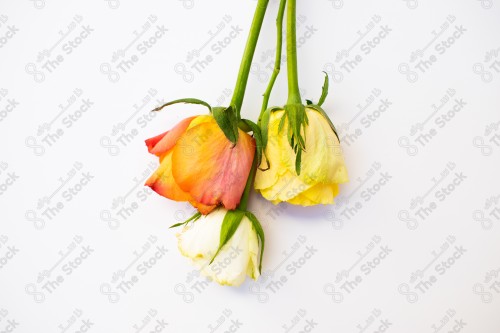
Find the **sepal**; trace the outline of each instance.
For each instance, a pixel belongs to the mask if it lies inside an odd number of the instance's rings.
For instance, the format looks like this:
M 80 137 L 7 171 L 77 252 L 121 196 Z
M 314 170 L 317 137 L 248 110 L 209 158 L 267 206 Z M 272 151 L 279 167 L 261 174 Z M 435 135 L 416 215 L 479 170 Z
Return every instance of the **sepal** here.
M 221 226 L 219 246 L 215 254 L 211 260 L 209 264 L 211 264 L 224 246 L 231 238 L 234 234 L 238 228 L 244 216 L 244 212 L 240 210 L 231 210 L 226 213 Z
M 246 210 L 245 215 L 252 223 L 252 224 L 256 231 L 258 237 L 260 241 L 260 250 L 259 269 L 259 273 L 262 273 L 262 263 L 265 244 L 265 238 L 263 229 L 260 223 L 256 217 L 251 212 L 247 211 Z
M 261 128 L 256 124 L 250 120 L 246 119 L 242 119 L 243 124 L 250 128 L 250 129 L 253 133 L 256 143 L 257 165 L 259 166 L 261 162 L 262 158 L 263 148 L 263 138 L 261 132 Z M 268 167 L 269 169 L 269 165 L 268 163 Z
M 202 105 L 208 108 L 211 113 L 212 111 L 212 107 L 206 102 L 198 99 L 192 98 L 186 98 L 182 99 L 179 99 L 172 101 L 166 103 L 152 110 L 152 112 L 159 111 L 165 107 L 176 104 L 180 103 L 191 104 L 197 104 Z
M 200 212 L 195 213 L 195 214 L 185 221 L 180 223 L 175 224 L 169 227 L 169 229 L 178 227 L 186 224 L 192 221 L 194 222 L 195 221 L 199 219 L 202 215 Z
M 238 139 L 238 120 L 235 112 L 232 106 L 228 107 L 216 107 L 212 108 L 212 112 L 215 119 L 218 125 L 221 129 L 228 140 L 232 142 L 235 146 Z

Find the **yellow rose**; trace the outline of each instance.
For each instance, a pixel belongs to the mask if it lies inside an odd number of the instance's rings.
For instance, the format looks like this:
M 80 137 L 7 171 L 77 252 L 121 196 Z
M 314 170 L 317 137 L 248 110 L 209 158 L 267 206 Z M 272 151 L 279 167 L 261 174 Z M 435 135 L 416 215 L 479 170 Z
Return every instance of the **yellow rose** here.
M 177 235 L 178 241 L 178 248 L 183 255 L 191 259 L 195 266 L 205 275 L 221 285 L 238 286 L 244 282 L 246 275 L 255 280 L 260 276 L 259 263 L 259 242 L 256 230 L 248 217 L 244 215 L 236 230 L 232 236 L 216 255 L 220 242 L 221 227 L 224 219 L 228 211 L 222 208 L 218 208 L 207 215 L 202 216 L 193 223 L 185 226 L 181 232 Z
M 266 199 L 276 204 L 280 202 L 288 202 L 292 204 L 306 206 L 321 204 L 330 204 L 334 202 L 334 198 L 339 192 L 338 184 L 348 182 L 348 176 L 339 141 L 328 118 L 318 106 L 306 106 L 306 113 L 308 122 L 304 127 L 302 135 L 305 141 L 305 148 L 302 152 L 300 174 L 296 173 L 296 155 L 288 140 L 288 120 L 286 115 L 282 127 L 279 131 L 280 121 L 286 111 L 272 109 L 269 115 L 267 141 L 265 151 L 269 164 L 269 169 L 263 171 L 267 165 L 264 158 L 256 174 L 255 187 Z

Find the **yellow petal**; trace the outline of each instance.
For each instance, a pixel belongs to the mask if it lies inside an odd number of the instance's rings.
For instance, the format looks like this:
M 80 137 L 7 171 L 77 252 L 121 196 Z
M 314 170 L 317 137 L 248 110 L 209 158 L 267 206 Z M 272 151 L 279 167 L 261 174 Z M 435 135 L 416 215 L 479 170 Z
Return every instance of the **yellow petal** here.
M 268 188 L 277 182 L 279 174 L 278 175 L 279 170 L 283 170 L 283 166 L 281 162 L 282 146 L 281 142 L 282 140 L 278 133 L 278 128 L 280 120 L 284 113 L 284 111 L 276 111 L 271 113 L 268 128 L 268 141 L 266 147 L 267 162 L 269 162 L 269 169 L 264 171 L 257 169 L 254 186 L 256 190 Z M 264 155 L 260 167 L 264 169 L 267 165 Z
M 270 161 L 270 169 L 266 171 L 257 171 L 255 187 L 268 200 L 276 204 L 283 201 L 304 206 L 319 204 L 327 204 L 332 203 L 339 190 L 337 184 L 347 182 L 348 176 L 338 139 L 326 120 L 318 111 L 307 108 L 306 110 L 309 120 L 309 124 L 305 129 L 306 150 L 302 153 L 301 173 L 297 176 L 295 169 L 295 153 L 288 143 L 287 134 L 288 123 L 286 119 L 282 130 L 278 132 L 278 126 L 284 111 L 279 111 L 272 114 L 269 125 L 269 140 L 266 151 Z
M 286 169 L 284 169 L 285 173 L 277 178 L 277 182 L 273 185 L 269 187 L 260 190 L 261 193 L 267 200 L 280 202 L 289 200 L 308 189 L 311 185 L 305 183 L 298 177 L 293 173 Z
M 334 197 L 338 195 L 339 191 L 339 188 L 337 184 L 329 185 L 331 184 L 316 184 L 288 201 L 289 203 L 297 205 L 308 206 L 320 204 L 330 204 L 334 203 Z
M 335 134 L 324 117 L 318 111 L 311 109 L 306 109 L 307 115 L 309 120 L 309 124 L 306 128 L 305 132 L 306 148 L 302 155 L 301 172 L 300 177 L 303 182 L 310 184 L 317 183 L 330 184 L 347 182 L 348 178 L 346 169 L 339 142 Z M 294 160 L 288 163 L 289 170 L 294 170 Z
M 193 127 L 198 125 L 202 123 L 208 122 L 215 121 L 213 117 L 214 116 L 208 115 L 199 115 L 201 116 L 197 116 L 194 120 L 193 119 L 187 128 L 186 131 L 192 128 Z

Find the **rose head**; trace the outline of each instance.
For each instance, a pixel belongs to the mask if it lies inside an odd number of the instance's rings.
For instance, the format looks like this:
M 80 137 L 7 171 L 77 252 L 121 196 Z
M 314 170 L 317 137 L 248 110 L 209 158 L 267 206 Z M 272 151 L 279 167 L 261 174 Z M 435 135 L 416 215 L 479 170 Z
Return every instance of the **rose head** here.
M 283 109 L 275 109 L 270 112 L 267 127 L 267 143 L 265 149 L 265 154 L 269 163 L 269 169 L 265 170 L 266 162 L 262 162 L 255 179 L 255 188 L 268 200 L 276 204 L 280 202 L 287 202 L 298 205 L 307 206 L 319 204 L 329 204 L 334 202 L 334 198 L 339 192 L 338 184 L 348 182 L 348 177 L 338 138 L 326 114 L 317 106 L 306 106 L 305 110 L 307 118 L 307 123 L 303 128 L 301 134 L 305 142 L 305 148 L 301 151 L 300 174 L 296 172 L 296 153 L 289 144 L 289 122 Z
M 220 204 L 228 209 L 235 209 L 240 201 L 250 170 L 255 151 L 255 140 L 240 129 L 236 145 L 229 141 L 211 115 L 204 115 L 184 119 L 169 131 L 145 141 L 149 152 L 159 157 L 160 165 L 154 174 L 147 180 L 146 184 L 159 194 L 174 201 L 188 201 L 203 214 L 207 214 Z
M 218 208 L 209 214 L 201 217 L 189 225 L 186 225 L 181 232 L 177 234 L 178 242 L 178 248 L 183 255 L 191 259 L 194 265 L 201 270 L 203 274 L 221 285 L 237 286 L 244 282 L 247 275 L 253 279 L 257 279 L 260 275 L 259 262 L 259 241 L 257 231 L 254 224 L 243 212 L 240 216 L 234 218 L 239 219 L 236 223 L 236 229 L 228 241 L 218 250 L 220 246 L 221 230 L 225 218 L 228 211 L 222 208 Z

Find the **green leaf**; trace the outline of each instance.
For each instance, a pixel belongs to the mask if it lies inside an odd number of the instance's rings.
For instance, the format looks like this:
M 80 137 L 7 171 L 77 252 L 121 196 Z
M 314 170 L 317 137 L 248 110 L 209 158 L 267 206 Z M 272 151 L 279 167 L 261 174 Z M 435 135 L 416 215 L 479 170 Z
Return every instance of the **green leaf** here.
M 328 75 L 325 71 L 325 76 L 324 83 L 322 89 L 322 93 L 319 101 L 316 105 L 321 106 L 324 102 L 328 94 L 329 84 L 329 80 Z
M 234 144 L 236 144 L 238 139 L 238 120 L 235 112 L 232 106 L 226 107 L 228 108 L 222 107 L 216 107 L 212 108 L 212 112 L 215 119 L 218 125 L 226 136 L 226 138 Z
M 245 123 L 243 119 L 242 121 L 241 118 L 238 123 L 238 128 L 247 133 L 253 130 L 252 129 L 252 128 Z
M 215 254 L 211 260 L 209 264 L 211 264 L 219 253 L 222 248 L 224 247 L 234 234 L 239 226 L 244 215 L 244 212 L 239 210 L 231 210 L 226 213 L 223 221 L 221 226 L 219 246 Z
M 246 119 L 242 119 L 242 122 L 246 125 L 252 130 L 254 138 L 255 138 L 257 146 L 256 148 L 257 160 L 257 166 L 259 166 L 261 162 L 262 158 L 263 145 L 261 131 L 259 126 L 250 120 Z
M 176 100 L 163 104 L 163 105 L 152 110 L 152 112 L 159 111 L 165 107 L 168 106 L 180 103 L 193 104 L 198 104 L 206 106 L 209 110 L 210 112 L 212 111 L 212 107 L 207 103 L 201 100 L 193 98 L 183 98 L 185 99 L 180 99 Z
M 287 114 L 286 109 L 283 115 L 280 119 L 280 122 L 278 128 L 278 132 L 281 132 L 282 128 L 283 129 L 286 117 L 287 117 Z
M 169 227 L 169 229 L 181 226 L 182 225 L 184 225 L 191 221 L 195 221 L 200 218 L 202 214 L 198 212 L 185 221 L 180 223 L 175 224 Z
M 261 246 L 260 250 L 259 269 L 260 274 L 262 271 L 262 263 L 265 244 L 265 238 L 264 231 L 260 223 L 256 217 L 250 212 L 246 210 L 245 215 L 248 217 L 251 222 L 257 233 L 257 235 L 260 241 Z

